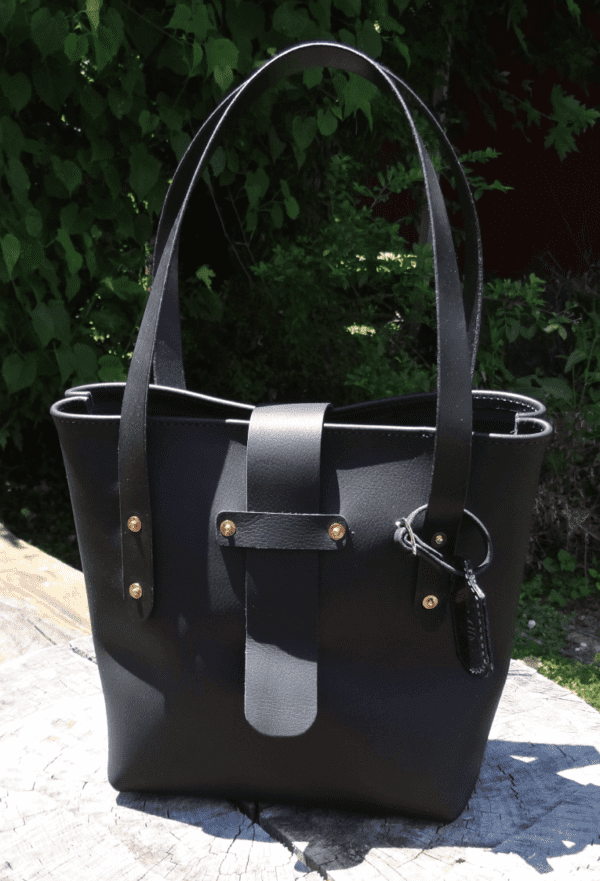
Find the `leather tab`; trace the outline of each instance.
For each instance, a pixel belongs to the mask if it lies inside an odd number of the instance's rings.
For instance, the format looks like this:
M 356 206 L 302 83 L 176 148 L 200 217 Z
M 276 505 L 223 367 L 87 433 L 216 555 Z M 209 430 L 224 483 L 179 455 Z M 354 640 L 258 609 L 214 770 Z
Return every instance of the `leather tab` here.
M 255 730 L 268 736 L 296 736 L 305 732 L 315 720 L 317 712 L 318 576 L 319 572 L 318 551 L 248 548 L 246 556 L 246 612 L 245 717 Z M 304 514 L 319 513 L 321 445 L 324 415 L 330 404 L 298 404 L 257 407 L 250 418 L 247 449 L 247 511 Z
M 345 519 L 339 515 L 323 514 L 294 514 L 286 513 L 229 511 L 218 513 L 216 521 L 216 536 L 218 543 L 224 546 L 254 548 L 288 550 L 309 550 L 338 551 L 346 546 L 349 528 Z M 225 534 L 221 532 L 221 525 L 227 521 L 235 525 L 235 532 Z M 331 535 L 329 530 L 336 525 L 342 527 L 343 535 L 338 538 L 335 529 Z
M 469 560 L 464 560 L 465 579 L 452 579 L 460 584 L 459 588 L 452 593 L 451 605 L 457 655 L 464 669 L 472 676 L 484 678 L 493 672 L 494 668 L 491 647 L 491 642 L 486 598 L 484 593 L 478 585 Z

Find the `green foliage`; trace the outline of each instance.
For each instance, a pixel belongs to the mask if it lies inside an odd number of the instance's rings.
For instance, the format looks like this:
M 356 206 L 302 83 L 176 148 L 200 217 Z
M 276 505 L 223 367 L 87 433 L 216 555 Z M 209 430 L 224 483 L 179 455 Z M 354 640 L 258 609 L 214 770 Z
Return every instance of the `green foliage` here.
M 600 711 L 600 669 L 596 664 L 588 666 L 570 659 L 554 655 L 544 659 L 539 669 L 540 673 L 575 693 L 593 707 Z
M 512 651 L 512 658 L 522 658 L 533 656 L 544 658 L 560 655 L 560 651 L 565 644 L 566 635 L 575 613 L 568 615 L 558 610 L 551 604 L 541 602 L 536 589 L 531 589 L 531 585 L 524 584 L 522 589 Z
M 381 0 L 278 4 L 272 13 L 257 2 L 169 2 L 164 9 L 138 8 L 121 0 L 76 0 L 66 6 L 54 0 L 25 0 L 1 5 L 0 28 L 6 47 L 0 79 L 0 286 L 0 370 L 6 393 L 0 400 L 0 448 L 10 440 L 20 449 L 23 432 L 47 417 L 48 407 L 66 385 L 95 380 L 123 380 L 148 289 L 146 265 L 168 178 L 195 131 L 223 93 L 281 47 L 302 39 L 331 38 L 359 47 L 403 74 L 410 66 L 412 87 L 428 95 L 437 81 L 437 61 L 446 46 L 446 26 L 453 28 L 456 45 L 481 46 L 481 16 L 469 16 L 458 0 L 446 6 L 444 21 L 419 0 L 390 4 Z M 227 136 L 214 155 L 206 180 L 220 193 L 227 187 L 233 195 L 245 245 L 240 260 L 249 279 L 251 268 L 266 265 L 279 242 L 278 272 L 288 271 L 308 254 L 312 273 L 332 271 L 340 290 L 352 291 L 381 278 L 372 268 L 379 252 L 400 253 L 403 245 L 375 225 L 372 240 L 363 242 L 367 268 L 355 269 L 317 254 L 308 241 L 316 220 L 312 188 L 298 185 L 297 174 L 322 176 L 333 156 L 344 156 L 356 142 L 364 161 L 388 119 L 389 99 L 379 96 L 372 84 L 354 75 L 313 70 L 302 74 L 303 89 L 293 78 L 256 102 L 254 113 Z M 393 325 L 392 292 L 381 300 L 378 285 L 361 320 L 377 323 L 377 340 L 352 338 L 338 321 L 340 340 L 332 349 L 360 351 L 361 365 L 345 372 L 340 391 L 405 388 L 409 380 L 392 382 L 391 369 L 402 375 L 407 362 Z M 551 93 L 556 130 L 548 136 L 562 155 L 574 147 L 575 139 L 598 115 L 556 89 Z M 198 307 L 216 326 L 222 320 L 224 293 L 206 275 Z M 585 43 L 577 5 L 569 0 L 566 32 Z M 528 10 L 511 2 L 509 21 L 517 28 Z M 388 178 L 376 198 L 412 182 Z M 263 269 L 255 277 L 260 287 L 281 285 Z M 427 358 L 413 381 L 421 385 L 431 382 Z M 285 112 L 272 116 L 273 102 L 285 91 Z M 391 359 L 389 370 L 378 367 L 377 358 L 382 346 Z M 455 75 L 473 81 L 457 53 Z M 472 177 L 478 196 L 487 188 L 504 188 Z M 418 303 L 425 297 L 423 278 L 413 289 Z M 405 284 L 396 265 L 394 285 Z M 415 278 L 426 266 L 420 254 Z M 538 110 L 530 107 L 531 120 L 539 123 Z M 578 62 L 583 76 L 586 70 L 584 52 Z M 329 235 L 331 248 L 338 248 L 336 236 Z M 479 71 L 491 69 L 478 57 Z M 353 135 L 346 121 L 355 118 Z M 292 234 L 298 251 L 289 248 Z M 374 236 L 382 237 L 377 253 Z
M 556 6 L 543 50 L 526 42 L 523 25 L 530 6 L 521 0 L 473 5 L 451 0 L 441 11 L 421 0 L 323 0 L 266 6 L 251 0 L 169 2 L 159 9 L 113 0 L 25 0 L 0 4 L 0 29 L 5 45 L 0 82 L 0 341 L 0 448 L 21 447 L 23 436 L 48 419 L 48 408 L 70 384 L 124 380 L 147 295 L 153 237 L 170 176 L 195 132 L 223 95 L 278 50 L 300 40 L 332 39 L 361 48 L 404 76 L 426 98 L 440 85 L 440 65 L 452 34 L 451 76 L 482 94 L 492 92 L 515 114 L 515 125 L 545 125 L 546 145 L 564 157 L 599 115 L 556 87 L 548 97 L 549 115 L 544 115 L 543 97 L 507 85 L 489 54 L 486 32 L 499 13 L 516 35 L 522 54 L 544 71 L 550 63 L 582 85 L 590 76 L 598 50 L 574 0 Z M 228 234 L 235 274 L 222 281 L 202 254 L 200 268 L 181 284 L 185 298 L 184 347 L 190 387 L 252 401 L 332 398 L 337 404 L 434 387 L 436 341 L 430 250 L 408 247 L 392 224 L 372 218 L 369 209 L 406 189 L 420 195 L 423 185 L 407 125 L 389 97 L 356 75 L 314 68 L 271 88 L 222 138 L 203 177 L 218 205 L 229 199 L 240 224 Z M 600 431 L 600 319 L 596 295 L 578 289 L 552 303 L 549 285 L 533 275 L 521 282 L 489 282 L 476 385 L 531 393 L 546 400 L 558 430 L 544 471 L 530 568 L 544 579 L 542 590 L 562 595 L 561 547 L 578 563 L 572 577 L 590 579 L 600 520 L 594 501 L 599 482 L 597 448 Z M 461 156 L 477 199 L 490 189 L 508 190 L 500 181 L 488 183 L 472 169 L 498 156 L 490 147 Z M 405 161 L 373 168 L 384 134 L 406 145 Z M 428 125 L 416 114 L 416 125 L 434 152 L 434 165 L 444 175 Z M 459 123 L 441 101 L 451 131 Z M 354 183 L 372 171 L 376 185 Z M 552 573 L 541 561 L 558 560 Z M 405 221 L 417 222 L 420 209 Z
M 542 562 L 542 571 L 537 573 L 531 580 L 524 583 L 522 587 L 521 600 L 524 605 L 529 608 L 537 599 L 544 598 L 554 609 L 564 609 L 573 601 L 584 597 L 597 596 L 600 592 L 600 567 L 595 561 L 583 572 L 583 567 L 573 555 L 561 547 L 555 558 L 547 557 Z

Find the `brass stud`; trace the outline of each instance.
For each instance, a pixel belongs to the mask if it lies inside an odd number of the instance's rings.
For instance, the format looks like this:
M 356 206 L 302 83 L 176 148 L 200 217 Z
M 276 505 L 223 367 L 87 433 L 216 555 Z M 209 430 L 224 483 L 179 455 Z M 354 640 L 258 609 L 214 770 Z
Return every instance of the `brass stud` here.
M 432 539 L 432 543 L 440 547 L 444 545 L 447 540 L 447 536 L 441 532 L 434 535 Z
M 220 531 L 223 536 L 228 537 L 234 535 L 236 531 L 236 527 L 234 522 L 230 520 L 224 520 L 220 526 Z
M 135 599 L 139 599 L 142 595 L 142 589 L 140 583 L 134 583 L 129 586 L 129 593 L 131 597 Z
M 331 524 L 328 531 L 330 538 L 335 541 L 338 541 L 344 538 L 346 532 L 345 527 L 341 524 L 336 522 Z
M 437 597 L 433 595 L 427 595 L 423 600 L 422 604 L 425 608 L 429 610 L 433 609 L 437 606 L 439 601 Z
M 133 516 L 128 519 L 127 524 L 130 531 L 135 532 L 139 532 L 141 528 L 141 522 L 140 518 L 136 516 Z

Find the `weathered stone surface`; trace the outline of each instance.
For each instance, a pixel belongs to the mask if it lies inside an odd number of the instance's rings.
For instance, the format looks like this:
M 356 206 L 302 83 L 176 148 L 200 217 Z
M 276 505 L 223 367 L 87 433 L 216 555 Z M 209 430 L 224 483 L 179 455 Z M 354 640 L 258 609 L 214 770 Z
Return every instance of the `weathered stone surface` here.
M 440 876 L 449 881 L 535 878 L 550 871 L 556 881 L 569 878 L 600 878 L 600 714 L 584 701 L 518 661 L 513 661 L 489 740 L 478 784 L 465 812 L 453 823 L 445 825 L 396 817 L 378 820 L 336 811 L 309 811 L 274 805 L 260 805 L 260 822 L 264 829 L 293 848 L 334 881 L 366 881 L 370 879 L 432 879 Z
M 17 538 L 0 523 L 0 663 L 20 656 L 27 652 L 66 642 L 91 631 L 86 592 L 82 573 Z
M 318 881 L 319 876 L 302 866 L 294 855 L 229 803 L 201 798 L 116 793 L 106 780 L 106 720 L 97 666 L 89 660 L 94 657 L 92 637 L 82 637 L 73 643 L 29 653 L 0 667 L 0 881 L 64 881 L 69 878 L 90 881 L 150 881 L 205 878 L 209 881 Z

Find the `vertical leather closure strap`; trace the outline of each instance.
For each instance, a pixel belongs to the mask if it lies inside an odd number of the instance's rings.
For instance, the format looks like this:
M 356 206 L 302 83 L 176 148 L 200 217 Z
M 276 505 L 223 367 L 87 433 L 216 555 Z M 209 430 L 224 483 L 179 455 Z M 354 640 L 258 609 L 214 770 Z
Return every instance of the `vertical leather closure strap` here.
M 294 736 L 304 733 L 315 721 L 317 710 L 318 576 L 319 572 L 318 550 L 282 550 L 249 548 L 246 552 L 246 612 L 245 715 L 248 722 L 260 733 L 272 736 Z M 292 404 L 256 407 L 250 420 L 247 449 L 247 510 L 264 512 L 319 513 L 321 446 L 324 415 L 330 404 Z

